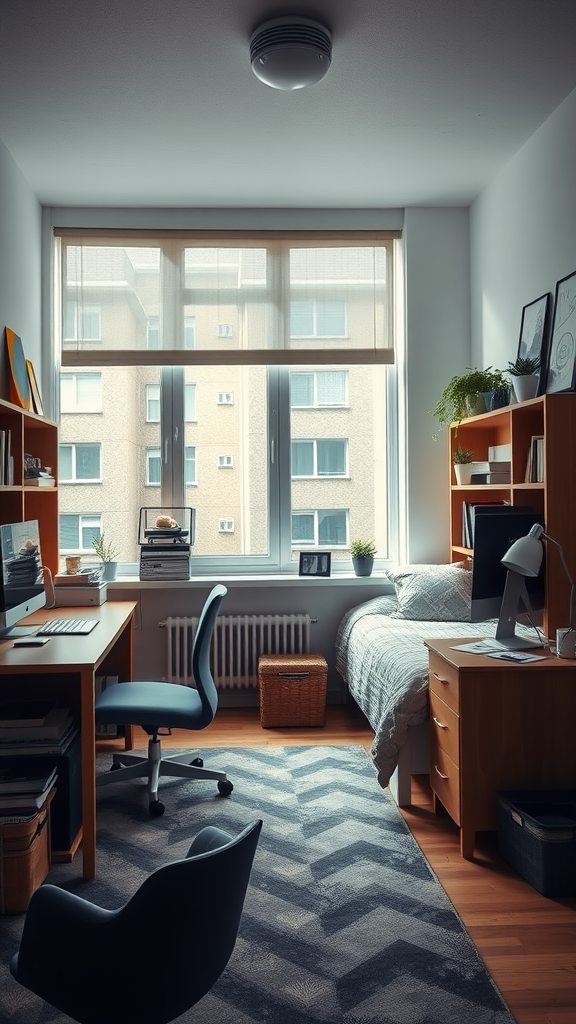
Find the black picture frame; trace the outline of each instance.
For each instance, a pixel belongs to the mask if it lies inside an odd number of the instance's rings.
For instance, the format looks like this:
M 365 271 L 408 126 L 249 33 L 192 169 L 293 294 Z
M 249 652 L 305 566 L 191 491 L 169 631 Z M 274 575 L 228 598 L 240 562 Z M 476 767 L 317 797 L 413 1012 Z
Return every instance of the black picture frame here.
M 331 552 L 321 551 L 311 551 L 307 552 L 300 552 L 299 559 L 299 576 L 329 577 L 331 573 Z
M 557 281 L 556 285 L 553 321 L 550 340 L 546 387 L 546 394 L 576 391 L 576 271 Z
M 540 367 L 537 373 L 539 380 L 537 395 L 543 394 L 546 383 L 547 373 L 548 341 L 550 330 L 551 293 L 547 292 L 523 307 L 522 312 L 517 358 L 526 358 L 539 359 Z

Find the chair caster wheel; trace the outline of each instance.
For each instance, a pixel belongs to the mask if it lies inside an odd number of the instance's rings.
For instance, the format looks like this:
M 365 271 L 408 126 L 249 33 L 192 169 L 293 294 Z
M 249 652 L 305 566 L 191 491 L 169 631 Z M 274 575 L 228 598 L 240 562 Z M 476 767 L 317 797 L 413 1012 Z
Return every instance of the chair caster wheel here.
M 232 793 L 233 789 L 233 785 L 230 781 L 226 780 L 227 781 L 218 781 L 217 786 L 220 796 L 228 796 Z
M 192 766 L 203 767 L 204 763 L 202 758 L 201 757 L 197 757 L 189 763 Z
M 149 803 L 149 812 L 151 816 L 155 817 L 159 817 L 163 815 L 165 810 L 165 805 L 161 801 L 157 800 Z

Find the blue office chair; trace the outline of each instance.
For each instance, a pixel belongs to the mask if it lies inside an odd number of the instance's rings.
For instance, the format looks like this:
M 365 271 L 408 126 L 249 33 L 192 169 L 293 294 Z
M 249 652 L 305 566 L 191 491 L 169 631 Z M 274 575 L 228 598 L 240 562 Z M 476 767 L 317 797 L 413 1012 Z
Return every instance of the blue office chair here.
M 110 772 L 98 775 L 96 782 L 98 787 L 128 779 L 147 778 L 150 815 L 161 816 L 166 808 L 158 798 L 159 776 L 170 776 L 196 780 L 216 780 L 219 793 L 227 797 L 234 788 L 224 772 L 204 768 L 202 758 L 194 751 L 162 758 L 160 730 L 176 728 L 196 731 L 206 728 L 214 718 L 218 702 L 218 694 L 210 671 L 210 648 L 213 630 L 220 605 L 228 589 L 222 585 L 216 585 L 207 598 L 196 629 L 192 653 L 192 673 L 197 688 L 165 682 L 138 681 L 119 684 L 108 688 L 98 697 L 95 708 L 97 724 L 139 725 L 150 735 L 147 757 L 125 752 L 114 754 Z
M 44 884 L 34 892 L 27 911 L 19 951 L 11 958 L 10 971 L 19 983 L 80 1024 L 169 1024 L 194 1005 L 209 991 L 222 974 L 234 950 L 262 821 L 257 819 L 235 837 L 212 825 L 199 831 L 185 858 L 153 871 L 127 903 L 118 910 L 106 910 L 54 885 Z

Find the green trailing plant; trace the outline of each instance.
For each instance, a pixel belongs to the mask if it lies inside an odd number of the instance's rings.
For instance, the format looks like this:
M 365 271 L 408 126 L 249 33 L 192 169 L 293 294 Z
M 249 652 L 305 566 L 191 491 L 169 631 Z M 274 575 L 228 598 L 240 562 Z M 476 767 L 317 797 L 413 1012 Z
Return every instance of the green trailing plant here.
M 93 548 L 97 556 L 104 562 L 110 562 L 115 560 L 117 552 L 112 542 L 106 540 L 105 535 L 102 533 L 97 536 L 93 542 Z
M 464 449 L 458 444 L 455 448 L 452 454 L 452 460 L 454 464 L 468 464 L 474 461 L 474 451 L 471 449 Z
M 510 382 L 503 371 L 489 367 L 486 369 L 468 368 L 466 374 L 453 376 L 443 391 L 432 413 L 442 426 L 449 426 L 452 422 L 458 426 L 460 422 L 467 414 L 467 403 L 474 403 L 480 395 L 497 389 L 510 387 Z M 432 436 L 438 437 L 438 432 Z
M 350 549 L 352 558 L 365 558 L 374 557 L 376 553 L 376 545 L 374 541 L 368 541 L 356 540 L 351 543 Z
M 508 371 L 512 376 L 521 376 L 534 375 L 540 367 L 541 363 L 539 358 L 523 357 L 518 356 L 514 362 L 509 362 Z

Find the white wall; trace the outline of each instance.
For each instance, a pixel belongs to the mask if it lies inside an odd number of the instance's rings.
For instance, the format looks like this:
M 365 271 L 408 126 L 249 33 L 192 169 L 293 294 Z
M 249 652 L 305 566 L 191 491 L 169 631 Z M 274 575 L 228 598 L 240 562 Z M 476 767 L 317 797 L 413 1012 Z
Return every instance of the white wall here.
M 21 337 L 25 354 L 34 364 L 37 378 L 41 380 L 42 366 L 41 335 L 41 237 L 42 215 L 41 206 L 5 145 L 0 138 L 0 337 L 2 352 L 0 359 L 0 397 L 8 398 L 5 388 L 4 329 L 7 325 Z
M 517 352 L 522 307 L 550 290 L 553 295 L 557 281 L 576 270 L 576 90 L 574 90 L 491 182 L 471 207 L 472 352 L 475 365 L 505 367 Z

